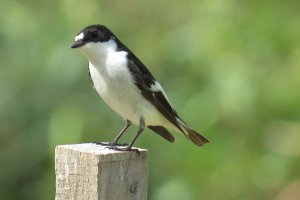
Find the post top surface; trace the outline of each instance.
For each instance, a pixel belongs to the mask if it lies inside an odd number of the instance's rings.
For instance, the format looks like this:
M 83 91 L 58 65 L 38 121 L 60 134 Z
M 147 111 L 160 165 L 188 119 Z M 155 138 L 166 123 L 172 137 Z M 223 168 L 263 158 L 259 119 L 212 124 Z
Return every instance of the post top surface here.
M 128 156 L 132 157 L 138 157 L 142 156 L 143 157 L 147 157 L 147 151 L 148 150 L 134 147 L 131 148 L 136 149 L 140 152 L 138 153 L 135 151 L 121 151 L 113 150 L 106 147 L 108 146 L 103 146 L 98 144 L 88 143 L 83 143 L 81 144 L 70 144 L 60 145 L 56 146 L 56 151 L 62 150 L 62 149 L 66 150 L 70 150 L 75 152 L 91 154 L 97 156 L 102 160 L 111 160 L 120 159 Z

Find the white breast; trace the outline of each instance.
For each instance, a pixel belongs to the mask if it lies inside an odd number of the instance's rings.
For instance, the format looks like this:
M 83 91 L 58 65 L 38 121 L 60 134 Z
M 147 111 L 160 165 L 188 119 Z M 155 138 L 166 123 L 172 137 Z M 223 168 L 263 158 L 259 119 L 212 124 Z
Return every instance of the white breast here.
M 133 123 L 138 124 L 140 116 L 144 113 L 140 108 L 145 106 L 148 107 L 153 107 L 149 103 L 145 101 L 144 97 L 140 94 L 137 88 L 133 82 L 132 78 L 127 67 L 127 58 L 126 60 L 127 52 L 119 52 L 111 51 L 107 53 L 106 58 L 102 62 L 94 63 L 89 62 L 89 68 L 92 80 L 93 80 L 95 89 L 107 104 L 116 112 L 124 118 L 133 121 Z

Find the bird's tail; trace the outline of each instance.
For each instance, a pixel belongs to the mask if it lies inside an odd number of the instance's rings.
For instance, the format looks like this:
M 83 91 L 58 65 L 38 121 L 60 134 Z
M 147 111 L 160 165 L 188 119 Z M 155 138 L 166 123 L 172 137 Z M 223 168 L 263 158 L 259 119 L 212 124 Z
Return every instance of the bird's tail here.
M 203 136 L 198 133 L 188 126 L 183 120 L 178 117 L 177 120 L 179 124 L 182 129 L 181 131 L 185 134 L 185 136 L 189 139 L 195 144 L 199 146 L 201 146 L 205 144 L 205 143 L 209 143 L 209 140 L 207 139 Z

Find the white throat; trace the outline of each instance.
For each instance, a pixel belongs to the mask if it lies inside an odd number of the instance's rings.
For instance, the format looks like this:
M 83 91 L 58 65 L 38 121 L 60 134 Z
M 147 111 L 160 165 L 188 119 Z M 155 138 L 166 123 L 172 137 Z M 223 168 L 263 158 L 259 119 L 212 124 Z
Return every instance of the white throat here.
M 112 39 L 108 40 L 110 41 L 102 42 L 98 42 L 96 43 L 92 42 L 87 44 L 80 48 L 80 49 L 82 52 L 88 59 L 91 63 L 97 63 L 102 62 L 107 59 L 106 58 L 109 53 L 116 51 L 117 47 L 117 46 L 116 42 Z

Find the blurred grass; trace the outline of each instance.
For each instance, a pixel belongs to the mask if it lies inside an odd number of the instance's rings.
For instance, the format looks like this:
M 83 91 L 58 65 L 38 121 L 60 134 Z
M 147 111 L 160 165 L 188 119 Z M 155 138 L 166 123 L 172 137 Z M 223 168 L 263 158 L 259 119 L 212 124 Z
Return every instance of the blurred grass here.
M 53 199 L 55 190 L 54 163 L 54 147 L 58 144 L 88 142 L 99 140 L 108 141 L 112 139 L 122 126 L 123 121 L 105 105 L 91 87 L 87 73 L 87 61 L 79 52 L 70 49 L 75 34 L 84 27 L 90 24 L 99 23 L 107 25 L 124 43 L 128 45 L 161 82 L 176 109 L 191 126 L 200 131 L 212 141 L 203 148 L 198 148 L 177 133 L 176 144 L 170 144 L 148 131 L 138 140 L 136 145 L 149 149 L 149 199 L 157 200 L 170 199 L 207 200 L 260 199 L 293 200 L 299 198 L 300 166 L 299 150 L 300 134 L 300 39 L 300 25 L 299 2 L 290 0 L 286 1 L 233 1 L 211 0 L 165 1 L 156 2 L 143 0 L 139 1 L 130 0 L 100 1 L 90 0 L 85 2 L 73 0 L 34 1 L 1 0 L 0 5 L 0 149 L 0 199 Z M 129 142 L 135 130 L 132 129 L 123 140 Z

